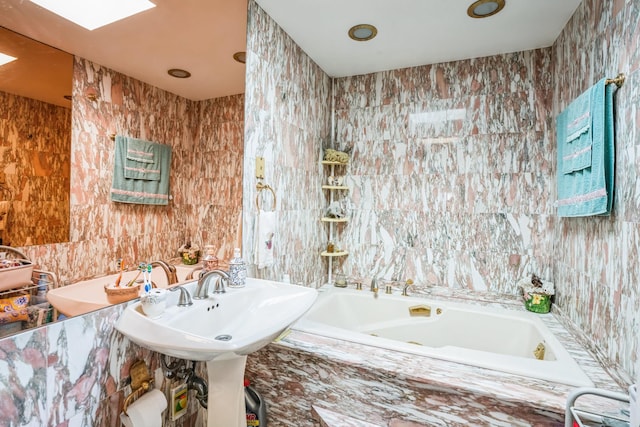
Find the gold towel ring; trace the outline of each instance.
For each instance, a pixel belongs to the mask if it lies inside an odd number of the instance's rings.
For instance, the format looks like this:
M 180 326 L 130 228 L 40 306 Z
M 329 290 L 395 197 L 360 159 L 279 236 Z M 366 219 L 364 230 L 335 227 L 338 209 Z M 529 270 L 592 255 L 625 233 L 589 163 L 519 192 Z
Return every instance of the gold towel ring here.
M 271 193 L 273 197 L 273 209 L 275 210 L 277 199 L 275 192 L 272 187 L 266 184 L 258 183 L 256 187 L 258 191 L 256 195 L 256 206 L 259 214 L 260 210 L 260 195 L 263 190 L 269 190 Z

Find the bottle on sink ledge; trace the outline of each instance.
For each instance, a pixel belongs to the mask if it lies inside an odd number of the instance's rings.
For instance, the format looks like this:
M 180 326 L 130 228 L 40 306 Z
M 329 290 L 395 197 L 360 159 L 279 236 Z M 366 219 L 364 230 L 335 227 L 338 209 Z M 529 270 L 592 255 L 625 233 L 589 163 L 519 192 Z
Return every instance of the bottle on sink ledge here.
M 241 256 L 240 248 L 235 248 L 233 257 L 229 264 L 229 288 L 240 288 L 245 286 L 246 280 L 246 266 L 245 262 Z

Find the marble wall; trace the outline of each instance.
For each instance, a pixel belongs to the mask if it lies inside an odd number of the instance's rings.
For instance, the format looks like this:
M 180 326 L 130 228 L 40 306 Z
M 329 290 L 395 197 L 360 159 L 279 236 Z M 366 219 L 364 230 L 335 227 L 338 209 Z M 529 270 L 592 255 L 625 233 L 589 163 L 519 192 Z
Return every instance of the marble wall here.
M 557 218 L 553 232 L 555 244 L 554 277 L 558 287 L 557 304 L 592 339 L 592 346 L 625 378 L 640 376 L 640 315 L 640 215 L 639 181 L 640 141 L 638 131 L 640 119 L 637 113 L 640 98 L 640 0 L 617 0 L 613 1 L 584 1 L 564 29 L 553 46 L 554 84 L 552 117 L 557 116 L 574 98 L 603 77 L 615 77 L 620 71 L 626 74 L 626 83 L 617 90 L 614 101 L 616 116 L 615 194 L 613 213 L 608 217 L 572 218 Z
M 38 245 L 69 240 L 69 203 L 71 112 L 68 108 L 14 95 L 0 91 L 0 189 L 0 200 L 10 201 L 10 208 L 4 230 L 0 232 L 2 244 L 11 246 Z
M 327 242 L 327 229 L 319 221 L 324 204 L 321 186 L 323 171 L 320 163 L 323 147 L 330 140 L 330 79 L 286 34 L 255 2 L 249 2 L 247 54 L 247 79 L 246 84 L 243 231 L 244 256 L 254 277 L 281 279 L 288 273 L 292 282 L 316 286 L 322 284 L 326 274 L 326 268 L 319 256 Z M 274 188 L 277 198 L 277 231 L 274 241 L 275 266 L 258 271 L 254 261 L 254 223 L 257 211 L 255 166 L 256 156 L 265 158 L 265 183 Z M 263 209 L 272 209 L 272 197 L 265 191 L 260 196 Z
M 342 235 L 350 254 L 343 267 L 348 275 L 394 279 L 412 279 L 418 284 L 510 293 L 516 292 L 515 282 L 529 271 L 550 279 L 553 260 L 553 153 L 550 149 L 551 49 L 545 49 L 395 70 L 335 80 L 336 147 L 352 154 L 345 184 L 350 187 L 351 220 Z

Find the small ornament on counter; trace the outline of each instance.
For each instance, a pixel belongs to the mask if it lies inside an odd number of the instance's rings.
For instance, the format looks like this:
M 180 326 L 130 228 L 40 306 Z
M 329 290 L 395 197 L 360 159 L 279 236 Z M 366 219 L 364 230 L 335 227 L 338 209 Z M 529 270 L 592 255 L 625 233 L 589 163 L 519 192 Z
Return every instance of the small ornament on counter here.
M 532 274 L 530 277 L 526 277 L 517 282 L 517 287 L 521 290 L 526 309 L 533 312 L 540 313 L 547 313 L 550 311 L 551 303 L 551 298 L 555 293 L 555 287 L 553 283 L 541 279 L 536 274 Z
M 178 253 L 182 259 L 183 264 L 188 265 L 193 265 L 198 263 L 199 259 L 199 255 L 200 251 L 198 246 L 193 244 L 189 241 L 188 241 L 178 249 Z
M 202 260 L 203 262 L 203 270 L 211 271 L 219 267 L 219 260 L 215 254 L 215 250 L 213 245 L 206 245 L 204 249 L 204 255 Z

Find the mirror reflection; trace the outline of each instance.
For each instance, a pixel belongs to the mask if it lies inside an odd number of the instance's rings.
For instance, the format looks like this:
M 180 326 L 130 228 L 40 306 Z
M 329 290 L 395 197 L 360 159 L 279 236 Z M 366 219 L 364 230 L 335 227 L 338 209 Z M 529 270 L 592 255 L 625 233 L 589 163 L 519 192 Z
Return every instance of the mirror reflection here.
M 0 26 L 0 52 L 17 59 L 0 66 L 0 245 L 20 246 L 39 245 L 69 241 L 69 210 L 71 122 L 71 100 L 73 65 L 73 56 L 4 28 Z
M 17 243 L 14 237 L 4 243 L 21 250 L 34 265 L 31 288 L 19 290 L 30 294 L 32 301 L 37 302 L 39 271 L 49 272 L 46 299 L 52 304 L 51 292 L 64 289 L 57 301 L 60 306 L 52 315 L 39 318 L 37 325 L 57 320 L 59 314 L 80 315 L 113 304 L 105 290 L 118 277 L 115 260 L 125 259 L 129 268 L 121 279 L 127 282 L 137 274 L 133 267 L 141 263 L 161 260 L 178 265 L 178 278 L 199 265 L 182 266 L 177 250 L 189 241 L 202 246 L 212 244 L 220 261 L 229 259 L 240 240 L 242 200 L 242 165 L 244 134 L 244 97 L 243 93 L 202 100 L 187 99 L 82 57 L 69 55 L 73 74 L 71 81 L 72 107 L 59 105 L 71 119 L 69 148 L 72 155 L 55 152 L 29 154 L 41 163 L 29 167 L 38 173 L 43 186 L 29 184 L 15 192 L 18 196 L 60 194 L 49 186 L 53 179 L 42 174 L 43 167 L 55 162 L 66 165 L 67 197 L 68 244 L 45 244 L 37 237 L 54 227 L 42 227 L 44 231 L 24 232 L 25 243 Z M 148 206 L 114 202 L 108 197 L 114 169 L 112 133 L 171 145 L 173 150 L 171 169 L 171 200 L 168 206 Z M 23 123 L 1 131 L 2 149 L 15 157 L 19 151 L 28 151 L 30 125 Z M 49 119 L 40 121 L 49 125 L 45 131 L 31 131 L 35 146 L 41 149 L 62 131 L 54 130 Z M 0 106 L 2 126 L 12 117 L 34 115 L 33 103 L 9 114 L 4 98 Z M 152 281 L 160 287 L 165 286 L 162 268 L 154 268 Z M 15 105 L 18 99 L 33 99 L 6 91 L 6 97 Z M 15 326 L 9 334 L 0 320 L 0 338 L 15 333 Z M 12 167 L 2 166 L 9 187 Z M 51 204 L 41 207 L 40 211 L 62 211 Z M 30 225 L 37 226 L 42 217 L 33 215 Z M 244 65 L 237 65 L 237 72 L 244 76 Z M 22 322 L 22 329 L 32 326 L 32 322 Z M 0 295 L 9 296 L 10 288 Z

